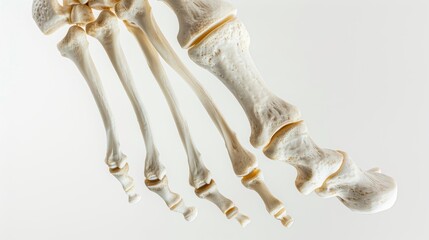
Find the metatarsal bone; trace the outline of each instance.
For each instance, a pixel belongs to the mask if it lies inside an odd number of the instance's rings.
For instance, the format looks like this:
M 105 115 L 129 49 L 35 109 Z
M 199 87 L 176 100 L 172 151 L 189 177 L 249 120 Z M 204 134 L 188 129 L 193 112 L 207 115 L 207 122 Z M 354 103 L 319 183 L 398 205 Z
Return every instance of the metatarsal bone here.
M 297 108 L 287 103 L 270 92 L 266 87 L 261 76 L 253 62 L 249 52 L 250 39 L 244 25 L 237 19 L 224 24 L 223 26 L 210 34 L 201 42 L 189 50 L 189 55 L 194 62 L 207 69 L 217 76 L 228 88 L 232 92 L 243 108 L 249 120 L 251 127 L 251 133 L 250 142 L 255 147 L 262 147 L 267 145 L 274 134 L 284 126 L 300 120 L 300 113 Z
M 120 44 L 119 37 L 119 28 L 116 16 L 108 10 L 104 10 L 100 14 L 96 21 L 87 25 L 87 33 L 95 38 L 102 44 L 112 63 L 126 91 L 133 106 L 145 141 L 147 153 L 145 167 L 146 184 L 150 190 L 158 194 L 166 202 L 170 209 L 183 214 L 186 220 L 190 221 L 194 219 L 197 213 L 195 208 L 190 208 L 186 207 L 178 194 L 172 193 L 168 186 L 165 168 L 160 161 L 158 151 L 155 145 L 148 117 L 137 91 L 132 78 L 132 75 Z
M 120 145 L 118 140 L 118 136 L 115 129 L 113 119 L 98 73 L 88 50 L 88 43 L 85 31 L 81 28 L 77 26 L 72 26 L 69 30 L 66 36 L 58 45 L 59 50 L 63 56 L 72 60 L 80 71 L 87 82 L 96 102 L 102 117 L 106 132 L 108 143 L 106 158 L 106 162 L 110 169 L 112 174 L 118 179 L 124 189 L 127 193 L 129 198 L 129 202 L 136 202 L 141 198 L 135 193 L 133 179 L 128 174 L 128 165 L 125 161 L 126 157 L 120 150 Z
M 236 218 L 242 226 L 245 226 L 249 220 L 246 216 L 238 213 L 238 208 L 234 206 L 233 202 L 225 197 L 218 191 L 207 192 L 209 185 L 214 183 L 210 176 L 210 182 L 206 182 L 202 185 L 195 182 L 195 180 L 200 178 L 195 177 L 196 174 L 203 173 L 209 173 L 200 158 L 200 154 L 194 145 L 186 122 L 181 113 L 173 90 L 163 67 L 160 61 L 158 53 L 149 40 L 146 34 L 137 26 L 130 23 L 126 23 L 128 29 L 137 39 L 146 57 L 150 68 L 166 98 L 173 116 L 183 144 L 188 155 L 188 161 L 190 169 L 190 183 L 196 190 L 197 195 L 210 201 L 217 205 L 228 218 Z M 234 214 L 230 214 L 233 212 L 227 212 L 231 209 L 234 209 Z
M 129 68 L 127 63 L 118 38 L 119 28 L 116 17 L 112 12 L 106 10 L 101 12 L 97 20 L 87 25 L 86 30 L 87 34 L 97 39 L 101 43 L 109 57 L 131 102 L 137 117 L 141 131 L 145 141 L 146 149 L 146 162 L 150 165 L 154 166 L 145 170 L 152 169 L 151 173 L 147 176 L 149 180 L 162 179 L 165 175 L 165 168 L 158 162 L 158 152 L 154 142 L 150 124 L 147 115 L 140 97 L 136 90 L 130 69 Z
M 149 39 L 158 52 L 163 58 L 191 87 L 197 95 L 219 131 L 223 138 L 231 160 L 235 174 L 239 177 L 245 177 L 258 169 L 256 159 L 254 155 L 242 147 L 235 134 L 230 128 L 220 112 L 206 91 L 192 74 L 181 61 L 168 42 L 163 35 L 152 15 L 150 6 L 148 2 L 132 1 L 125 1 L 117 5 L 115 9 L 119 17 L 135 24 L 141 28 L 134 27 L 130 29 L 137 37 L 142 47 L 148 45 L 140 37 L 146 34 Z M 265 193 L 256 191 L 263 200 L 268 210 L 273 216 L 278 215 L 271 207 L 275 205 L 274 209 L 285 209 L 284 204 L 276 198 L 269 192 L 262 179 L 260 179 L 259 184 L 264 185 Z M 290 218 L 290 216 L 282 215 L 279 219 L 285 222 L 283 218 Z M 266 203 L 272 203 L 269 207 Z
M 160 161 L 158 151 L 155 146 L 153 137 L 146 111 L 135 87 L 131 72 L 129 68 L 119 40 L 119 30 L 118 21 L 114 13 L 104 9 L 100 14 L 95 22 L 88 24 L 86 29 L 88 34 L 96 38 L 102 44 L 112 63 L 127 93 L 134 108 L 146 146 L 146 159 L 145 168 L 146 184 L 149 189 L 160 196 L 166 203 L 168 207 L 172 210 L 183 214 L 186 220 L 191 221 L 197 216 L 197 211 L 194 207 L 188 208 L 178 194 L 171 192 L 168 183 L 165 168 Z
M 32 10 L 33 18 L 36 23 L 40 29 L 44 34 L 49 34 L 55 31 L 59 28 L 65 25 L 69 22 L 71 9 L 69 6 L 64 6 L 64 7 L 59 4 L 57 0 L 34 0 L 33 3 Z

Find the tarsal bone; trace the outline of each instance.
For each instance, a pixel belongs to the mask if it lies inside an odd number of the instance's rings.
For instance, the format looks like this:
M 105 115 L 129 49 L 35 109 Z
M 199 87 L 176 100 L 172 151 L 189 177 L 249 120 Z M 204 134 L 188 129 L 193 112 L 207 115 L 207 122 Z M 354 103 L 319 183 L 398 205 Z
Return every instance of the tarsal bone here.
M 133 179 L 128 174 L 128 165 L 125 161 L 126 157 L 120 150 L 120 146 L 111 111 L 107 101 L 99 75 L 88 49 L 88 43 L 85 31 L 81 28 L 77 26 L 72 26 L 69 30 L 66 36 L 58 45 L 59 50 L 63 56 L 73 61 L 84 77 L 93 95 L 102 117 L 106 132 L 108 143 L 106 158 L 106 162 L 108 165 L 112 174 L 117 178 L 128 195 L 129 199 L 129 202 L 137 202 L 140 198 L 135 192 L 134 183 Z
M 36 23 L 40 29 L 44 34 L 48 34 L 52 33 L 61 27 L 69 23 L 70 20 L 71 8 L 70 6 L 63 6 L 59 4 L 57 0 L 33 0 L 32 12 L 33 18 Z

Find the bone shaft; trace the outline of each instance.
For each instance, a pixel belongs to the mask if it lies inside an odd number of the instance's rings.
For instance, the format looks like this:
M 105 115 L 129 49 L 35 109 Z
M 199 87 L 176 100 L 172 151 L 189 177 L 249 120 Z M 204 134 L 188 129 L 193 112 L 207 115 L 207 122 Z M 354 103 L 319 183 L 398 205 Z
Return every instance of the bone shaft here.
M 136 89 L 133 78 L 124 54 L 119 42 L 115 37 L 112 42 L 104 42 L 102 43 L 116 71 L 127 94 L 131 102 L 137 117 L 143 137 L 144 138 L 148 154 L 157 154 L 157 150 L 154 144 L 153 136 L 150 125 L 149 119 L 143 103 Z
M 163 93 L 166 98 L 168 104 L 171 111 L 180 136 L 188 157 L 188 162 L 191 174 L 196 177 L 198 171 L 208 171 L 201 160 L 199 152 L 195 146 L 191 137 L 187 123 L 182 115 L 172 88 L 165 71 L 161 64 L 158 53 L 149 40 L 144 32 L 138 27 L 128 25 L 128 28 L 136 38 L 145 55 L 148 62 L 149 66 Z M 210 181 L 210 179 L 205 179 L 205 181 Z
M 166 62 L 188 83 L 199 99 L 222 136 L 224 140 L 234 168 L 236 175 L 243 176 L 249 173 L 257 165 L 256 160 L 251 153 L 244 149 L 238 140 L 235 133 L 231 129 L 207 92 L 194 76 L 190 72 L 179 58 L 160 30 L 156 22 L 150 13 L 144 18 L 138 18 L 136 22 L 144 31 L 157 51 Z
M 94 63 L 87 49 L 85 49 L 80 53 L 82 58 L 78 59 L 74 58 L 72 59 L 78 68 L 85 79 L 92 93 L 102 117 L 106 132 L 108 143 L 107 155 L 113 155 L 120 154 L 118 135 L 116 131 L 112 113 L 105 95 L 104 91 L 99 75 L 97 71 Z

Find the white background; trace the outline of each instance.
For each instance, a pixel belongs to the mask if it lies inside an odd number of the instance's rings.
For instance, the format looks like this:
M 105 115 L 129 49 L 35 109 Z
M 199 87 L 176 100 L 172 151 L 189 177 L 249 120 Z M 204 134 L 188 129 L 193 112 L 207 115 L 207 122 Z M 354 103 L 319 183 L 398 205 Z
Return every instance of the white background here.
M 252 223 L 242 230 L 236 222 L 227 220 L 214 205 L 196 197 L 188 183 L 186 157 L 167 106 L 161 92 L 149 71 L 143 56 L 132 36 L 123 28 L 121 39 L 139 89 L 149 113 L 162 160 L 167 167 L 172 190 L 180 193 L 188 204 L 198 207 L 200 214 L 193 223 L 184 222 L 181 215 L 170 212 L 159 197 L 145 189 L 143 180 L 144 145 L 132 108 L 106 55 L 96 40 L 90 37 L 90 47 L 116 118 L 123 152 L 128 155 L 132 173 L 143 198 L 137 205 L 129 205 L 119 184 L 109 173 L 104 163 L 105 135 L 102 122 L 87 85 L 72 62 L 60 56 L 55 44 L 66 34 L 66 27 L 48 37 L 42 34 L 31 18 L 31 1 L 0 0 L 0 240 L 33 239 L 48 240 L 101 239 L 105 240 L 128 239 L 343 239 L 353 240 L 370 239 L 429 239 L 428 149 L 429 141 L 429 2 L 425 0 L 364 0 L 356 1 L 334 0 L 295 0 L 233 1 L 239 10 L 239 16 L 246 25 L 252 38 L 251 52 L 270 89 L 286 100 L 300 107 L 314 139 L 320 146 L 346 150 L 364 170 L 377 166 L 397 180 L 399 188 L 397 204 L 388 211 L 372 215 L 354 214 L 335 199 L 321 199 L 315 195 L 303 196 L 294 188 L 295 171 L 291 166 L 268 160 L 257 150 L 253 149 L 273 193 L 285 202 L 289 212 L 297 220 L 291 229 L 285 229 L 265 211 L 262 202 L 255 193 L 245 189 L 234 175 L 222 140 L 198 100 L 184 82 L 167 67 L 168 72 L 195 140 L 221 191 L 235 202 L 241 210 L 252 218 Z M 165 34 L 186 64 L 208 89 L 242 142 L 250 149 L 248 121 L 239 104 L 219 80 L 191 62 L 176 40 L 178 25 L 174 13 L 160 1 L 152 1 L 154 14 Z

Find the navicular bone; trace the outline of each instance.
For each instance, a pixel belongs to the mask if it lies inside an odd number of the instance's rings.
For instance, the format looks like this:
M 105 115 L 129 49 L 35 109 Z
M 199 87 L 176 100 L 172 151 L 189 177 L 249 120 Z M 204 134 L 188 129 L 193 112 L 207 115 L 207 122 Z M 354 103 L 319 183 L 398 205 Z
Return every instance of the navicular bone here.
M 95 20 L 95 18 L 91 8 L 89 6 L 80 4 L 72 5 L 71 18 L 70 20 L 71 24 L 83 25 L 91 22 Z
M 125 161 L 126 157 L 120 150 L 120 146 L 111 111 L 105 96 L 98 72 L 88 50 L 88 44 L 85 31 L 81 28 L 77 26 L 72 26 L 69 30 L 66 36 L 58 45 L 59 50 L 63 56 L 72 60 L 80 71 L 87 82 L 90 89 L 93 95 L 102 117 L 105 128 L 108 141 L 108 144 L 106 156 L 106 162 L 109 167 L 112 174 L 118 179 L 126 193 L 128 194 L 129 202 L 137 202 L 140 198 L 134 191 L 133 179 L 128 174 L 128 165 Z
M 33 18 L 36 23 L 40 29 L 44 34 L 49 34 L 55 31 L 61 27 L 69 23 L 71 11 L 71 7 L 67 6 L 61 6 L 57 0 L 33 0 L 32 12 Z

